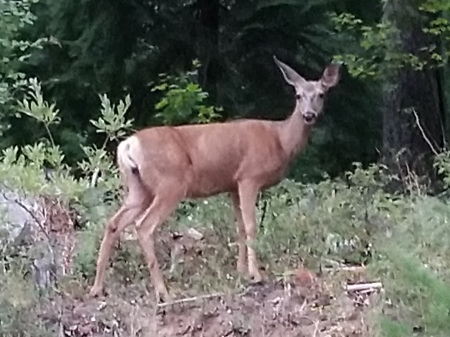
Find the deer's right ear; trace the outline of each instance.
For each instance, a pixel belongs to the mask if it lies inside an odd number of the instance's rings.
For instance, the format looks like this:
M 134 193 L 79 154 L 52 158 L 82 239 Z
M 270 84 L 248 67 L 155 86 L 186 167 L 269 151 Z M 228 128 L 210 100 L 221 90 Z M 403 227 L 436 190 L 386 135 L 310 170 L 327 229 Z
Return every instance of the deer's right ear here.
M 287 83 L 288 83 L 293 86 L 299 85 L 303 83 L 305 81 L 303 77 L 300 76 L 297 72 L 287 65 L 279 60 L 277 58 L 274 54 L 273 58 L 275 62 L 281 71 Z

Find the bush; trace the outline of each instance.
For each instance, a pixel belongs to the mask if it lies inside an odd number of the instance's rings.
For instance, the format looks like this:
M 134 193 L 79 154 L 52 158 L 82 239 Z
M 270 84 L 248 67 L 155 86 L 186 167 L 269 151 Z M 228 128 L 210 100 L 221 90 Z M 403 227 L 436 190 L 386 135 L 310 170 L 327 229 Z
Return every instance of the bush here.
M 396 177 L 389 176 L 382 165 L 374 165 L 364 168 L 358 163 L 353 170 L 341 178 L 331 179 L 325 175 L 319 183 L 302 183 L 287 179 L 275 187 L 261 194 L 257 215 L 261 221 L 256 246 L 263 265 L 277 275 L 281 276 L 301 263 L 314 270 L 331 261 L 354 264 L 368 264 L 374 276 L 382 279 L 386 290 L 384 297 L 391 304 L 382 303 L 376 319 L 377 333 L 382 336 L 408 336 L 413 333 L 438 336 L 447 336 L 450 329 L 447 309 L 450 302 L 450 290 L 445 282 L 449 277 L 450 264 L 448 224 L 450 213 L 447 200 L 443 197 L 426 195 L 422 187 L 414 183 L 404 182 L 407 193 L 390 194 L 383 188 Z M 82 146 L 86 158 L 75 168 L 65 165 L 64 155 L 53 139 L 50 129 L 59 122 L 56 106 L 45 101 L 38 80 L 29 80 L 29 95 L 18 104 L 20 112 L 39 121 L 49 136 L 36 144 L 9 148 L 3 151 L 0 164 L 0 191 L 14 191 L 23 199 L 38 202 L 53 200 L 66 216 L 62 250 L 49 248 L 56 242 L 49 227 L 57 214 L 49 213 L 45 207 L 30 210 L 46 243 L 40 251 L 25 245 L 19 249 L 7 240 L 2 242 L 1 252 L 3 264 L 0 270 L 0 335 L 27 336 L 26 331 L 33 331 L 34 336 L 43 336 L 55 327 L 46 320 L 28 320 L 30 313 L 37 316 L 43 299 L 49 299 L 65 287 L 60 279 L 49 289 L 36 291 L 33 276 L 34 265 L 40 254 L 50 254 L 54 264 L 65 251 L 68 235 L 75 243 L 66 276 L 80 283 L 91 282 L 95 272 L 95 262 L 104 224 L 117 207 L 122 191 L 113 155 L 107 152 L 106 145 L 123 137 L 132 129 L 132 121 L 125 118 L 131 101 L 128 96 L 114 105 L 105 94 L 100 96 L 102 106 L 100 118 L 91 121 L 98 131 L 106 135 L 102 146 Z M 234 271 L 236 252 L 232 208 L 224 195 L 208 199 L 182 202 L 169 226 L 172 231 L 194 227 L 203 232 L 215 232 L 204 255 L 196 257 L 198 268 L 178 274 L 175 268 L 163 268 L 173 282 L 203 290 L 210 288 L 237 287 L 241 284 Z M 148 275 L 137 245 L 123 245 L 114 258 L 115 272 L 121 271 L 121 279 L 138 279 Z M 438 168 L 447 178 L 450 155 L 442 154 L 437 159 Z M 177 93 L 184 97 L 187 93 L 174 86 L 169 100 L 174 100 Z M 196 106 L 189 111 L 193 113 L 201 101 L 195 99 L 190 102 Z M 165 255 L 165 263 L 174 263 Z M 199 96 L 202 91 L 194 90 Z M 185 260 L 185 267 L 191 262 Z

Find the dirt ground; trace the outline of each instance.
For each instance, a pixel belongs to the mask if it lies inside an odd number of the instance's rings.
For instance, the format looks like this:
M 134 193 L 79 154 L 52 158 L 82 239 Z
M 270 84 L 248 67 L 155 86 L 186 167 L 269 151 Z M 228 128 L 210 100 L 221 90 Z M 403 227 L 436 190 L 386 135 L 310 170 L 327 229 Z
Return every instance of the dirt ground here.
M 367 315 L 374 299 L 377 295 L 373 293 L 347 293 L 344 285 L 361 282 L 370 282 L 363 268 L 340 268 L 327 270 L 318 275 L 302 267 L 282 277 L 269 276 L 259 285 L 249 285 L 239 290 L 231 288 L 224 294 L 207 293 L 187 298 L 194 292 L 183 290 L 177 294 L 175 302 L 171 304 L 156 305 L 149 279 L 145 278 L 139 281 L 111 280 L 106 284 L 107 294 L 99 298 L 87 298 L 88 284 L 82 284 L 77 280 L 65 280 L 60 288 L 58 297 L 42 298 L 38 315 L 40 320 L 52 327 L 56 327 L 55 336 L 64 337 L 112 336 L 117 337 L 173 337 L 178 336 L 201 337 L 224 337 L 228 336 L 275 337 L 341 337 L 371 336 L 367 322 Z M 160 259 L 167 262 L 171 259 L 163 246 L 172 251 L 183 251 L 184 273 L 178 280 L 181 289 L 191 289 L 187 276 L 195 273 L 204 279 L 209 273 L 198 264 L 199 260 L 198 256 L 208 256 L 211 260 L 212 252 L 207 249 L 216 249 L 221 242 L 213 243 L 213 237 L 209 237 L 205 240 L 191 239 L 184 241 L 172 233 L 169 238 L 158 240 L 162 246 L 157 249 Z M 124 269 L 120 274 L 129 275 L 129 269 Z M 202 263 L 206 266 L 212 264 L 205 259 Z M 190 252 L 195 252 L 188 260 Z M 114 275 L 119 274 L 117 268 Z
M 156 306 L 151 292 L 143 293 L 141 284 L 119 285 L 109 290 L 110 294 L 102 298 L 90 299 L 81 294 L 84 290 L 80 289 L 78 298 L 64 294 L 59 300 L 48 303 L 49 309 L 43 319 L 59 326 L 59 336 L 83 337 L 88 336 L 104 337 L 109 336 L 145 337 L 156 336 L 167 337 L 178 336 L 203 337 L 234 336 L 272 336 L 295 337 L 344 336 L 349 337 L 370 336 L 369 329 L 366 323 L 368 309 L 374 296 L 369 294 L 349 294 L 341 287 L 345 282 L 364 281 L 364 273 L 350 271 L 330 272 L 326 275 L 312 278 L 308 271 L 302 270 L 295 273 L 291 277 L 275 282 L 268 281 L 258 285 L 249 285 L 244 292 L 232 294 L 212 294 L 191 298 L 179 299 L 171 305 Z

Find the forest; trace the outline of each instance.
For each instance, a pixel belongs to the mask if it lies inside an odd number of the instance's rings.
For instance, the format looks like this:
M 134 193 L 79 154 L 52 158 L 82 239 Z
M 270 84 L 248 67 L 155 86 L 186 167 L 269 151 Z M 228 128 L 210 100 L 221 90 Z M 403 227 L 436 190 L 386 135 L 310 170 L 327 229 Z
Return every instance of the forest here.
M 448 310 L 450 303 L 450 208 L 448 190 L 450 183 L 449 115 L 450 0 L 136 0 L 107 2 L 103 0 L 0 0 L 0 335 L 5 336 L 369 336 L 449 336 Z M 283 182 L 260 193 L 256 204 L 257 238 L 254 244 L 264 281 L 254 285 L 236 273 L 238 246 L 232 205 L 225 194 L 206 199 L 184 200 L 155 235 L 156 255 L 175 303 L 158 303 L 145 260 L 132 227 L 120 236 L 106 274 L 106 294 L 94 299 L 88 295 L 95 278 L 98 253 L 107 222 L 121 205 L 124 190 L 116 162 L 117 144 L 135 131 L 148 127 L 229 122 L 241 119 L 282 121 L 290 116 L 296 103 L 295 91 L 286 81 L 273 57 L 290 66 L 308 81 L 319 80 L 329 64 L 340 64 L 339 83 L 327 92 L 323 110 L 314 126 L 305 150 L 293 158 Z

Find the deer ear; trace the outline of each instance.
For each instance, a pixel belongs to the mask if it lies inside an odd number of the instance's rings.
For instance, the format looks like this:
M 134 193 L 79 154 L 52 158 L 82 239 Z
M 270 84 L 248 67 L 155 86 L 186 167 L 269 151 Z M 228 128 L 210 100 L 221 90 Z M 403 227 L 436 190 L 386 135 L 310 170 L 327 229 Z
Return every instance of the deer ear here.
M 324 71 L 321 80 L 320 80 L 323 86 L 327 89 L 328 89 L 334 86 L 339 82 L 340 76 L 340 64 L 336 63 L 331 63 Z
M 275 62 L 281 71 L 287 83 L 288 83 L 293 86 L 295 86 L 304 83 L 304 78 L 302 77 L 295 71 L 290 67 L 279 60 L 277 58 L 274 54 L 273 58 Z

